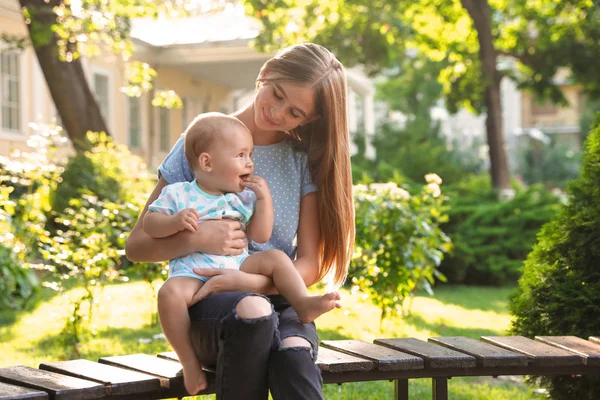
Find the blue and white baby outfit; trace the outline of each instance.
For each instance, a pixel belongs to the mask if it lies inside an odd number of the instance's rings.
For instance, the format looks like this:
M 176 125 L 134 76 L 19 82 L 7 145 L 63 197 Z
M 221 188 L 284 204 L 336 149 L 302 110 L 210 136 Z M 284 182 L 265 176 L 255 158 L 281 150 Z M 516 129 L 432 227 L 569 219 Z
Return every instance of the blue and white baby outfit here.
M 158 212 L 169 215 L 174 215 L 186 208 L 193 208 L 197 210 L 200 216 L 198 221 L 221 219 L 232 219 L 241 222 L 245 227 L 249 222 L 254 210 L 256 202 L 256 195 L 250 188 L 238 193 L 230 193 L 219 195 L 211 195 L 202 190 L 197 184 L 195 180 L 188 182 L 179 182 L 170 184 L 163 189 L 160 195 L 149 207 L 149 211 Z M 193 273 L 193 268 L 224 268 L 239 269 L 242 263 L 248 256 L 248 251 L 246 247 L 241 255 L 235 256 L 223 256 L 198 252 L 183 257 L 170 260 L 170 268 L 169 277 L 189 277 L 199 279 L 205 282 L 209 279 Z

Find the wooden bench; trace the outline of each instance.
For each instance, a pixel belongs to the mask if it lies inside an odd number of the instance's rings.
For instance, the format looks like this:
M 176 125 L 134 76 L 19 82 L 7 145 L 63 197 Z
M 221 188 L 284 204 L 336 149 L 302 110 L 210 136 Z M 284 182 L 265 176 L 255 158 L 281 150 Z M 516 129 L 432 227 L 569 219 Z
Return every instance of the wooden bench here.
M 321 370 L 324 383 L 339 383 L 382 380 L 393 380 L 395 384 L 394 399 L 408 399 L 408 380 L 412 378 L 432 378 L 432 395 L 434 400 L 448 399 L 448 378 L 463 376 L 536 375 L 600 375 L 600 337 L 591 337 L 587 340 L 571 336 L 540 336 L 533 340 L 521 336 L 505 337 L 485 336 L 480 341 L 463 337 L 444 337 L 430 338 L 427 342 L 412 338 L 378 339 L 371 343 L 354 340 L 322 341 L 317 363 Z M 157 357 L 143 354 L 103 357 L 97 363 L 84 359 L 40 364 L 39 369 L 23 366 L 0 368 L 0 400 L 33 399 L 79 400 L 94 399 L 156 399 L 186 396 L 182 378 L 178 373 L 181 368 L 174 353 L 160 353 Z M 214 393 L 214 374 L 209 373 L 209 387 L 202 394 Z

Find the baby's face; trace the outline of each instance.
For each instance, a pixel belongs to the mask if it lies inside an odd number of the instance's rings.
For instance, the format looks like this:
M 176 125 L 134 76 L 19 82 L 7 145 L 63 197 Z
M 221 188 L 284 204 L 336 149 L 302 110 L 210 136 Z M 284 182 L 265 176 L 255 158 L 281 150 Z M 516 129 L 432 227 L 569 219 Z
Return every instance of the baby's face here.
M 244 190 L 242 183 L 244 178 L 253 172 L 254 163 L 251 158 L 253 150 L 253 141 L 250 132 L 241 126 L 227 124 L 222 131 L 211 153 L 214 175 L 219 186 L 219 190 L 225 192 L 240 192 Z

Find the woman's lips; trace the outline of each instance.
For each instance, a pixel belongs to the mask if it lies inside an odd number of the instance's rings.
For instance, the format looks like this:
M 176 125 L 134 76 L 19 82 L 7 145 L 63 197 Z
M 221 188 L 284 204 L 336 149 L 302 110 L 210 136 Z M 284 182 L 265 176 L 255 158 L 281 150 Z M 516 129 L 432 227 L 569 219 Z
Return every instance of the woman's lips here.
M 277 126 L 278 124 L 273 121 L 266 115 L 266 112 L 263 108 L 263 117 L 266 123 L 271 126 Z

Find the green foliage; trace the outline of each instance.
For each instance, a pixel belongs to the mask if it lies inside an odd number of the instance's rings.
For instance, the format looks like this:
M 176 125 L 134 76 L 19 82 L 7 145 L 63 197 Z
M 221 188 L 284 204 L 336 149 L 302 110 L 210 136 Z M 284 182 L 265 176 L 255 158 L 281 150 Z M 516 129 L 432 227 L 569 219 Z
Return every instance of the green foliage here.
M 448 188 L 447 193 L 450 198 L 449 221 L 441 226 L 450 237 L 454 245 L 452 252 L 441 263 L 440 270 L 447 278 L 449 282 L 456 283 L 487 285 L 512 284 L 520 277 L 523 261 L 532 247 L 540 227 L 555 215 L 559 206 L 559 199 L 541 185 L 535 185 L 525 189 L 518 189 L 514 198 L 507 201 L 499 201 L 487 176 L 474 176 L 469 179 Z
M 519 281 L 519 289 L 511 301 L 510 308 L 514 316 L 512 333 L 533 337 L 535 335 L 573 335 L 586 338 L 592 335 L 597 335 L 600 330 L 600 272 L 598 262 L 600 258 L 600 144 L 600 125 L 590 133 L 587 140 L 580 177 L 568 185 L 568 203 L 563 206 L 555 219 L 545 225 L 538 236 L 538 240 L 525 262 L 523 277 Z M 553 399 L 573 399 L 590 400 L 600 398 L 600 378 L 588 376 L 566 376 L 553 378 L 540 378 L 548 388 Z
M 145 194 L 150 188 L 148 184 L 148 177 L 143 173 L 145 167 L 140 159 L 132 155 L 126 146 L 116 144 L 106 133 L 95 133 L 89 132 L 87 136 L 92 146 L 90 150 L 70 157 L 60 177 L 60 182 L 52 196 L 52 211 L 59 214 L 67 207 L 71 200 L 81 198 L 82 193 L 88 193 L 97 197 L 102 201 L 114 202 L 120 199 L 125 202 L 133 202 L 139 205 L 142 200 L 140 193 Z
M 21 267 L 13 251 L 4 245 L 0 243 L 0 309 L 7 308 L 21 308 L 26 300 L 30 298 L 40 285 L 36 276 L 30 269 Z
M 518 160 L 517 172 L 526 184 L 542 183 L 548 186 L 564 187 L 567 182 L 577 177 L 580 164 L 580 155 L 571 150 L 567 147 L 554 144 L 547 145 L 537 142 L 529 142 L 520 148 L 520 156 Z
M 384 184 L 358 185 L 354 187 L 354 195 L 356 211 L 356 235 L 355 250 L 350 269 L 351 281 L 354 287 L 367 294 L 371 301 L 381 309 L 381 321 L 389 315 L 393 316 L 402 310 L 406 315 L 410 310 L 410 304 L 405 303 L 419 287 L 430 292 L 435 277 L 444 278 L 436 269 L 445 254 L 451 247 L 450 241 L 438 226 L 446 220 L 444 198 L 440 192 L 441 179 L 435 173 L 427 176 L 428 184 L 413 196 L 393 183 Z
M 67 162 L 66 167 L 48 157 L 48 143 L 41 143 L 35 147 L 37 152 L 25 153 L 4 161 L 6 173 L 3 177 L 0 188 L 0 209 L 5 217 L 4 229 L 14 240 L 13 246 L 17 252 L 19 263 L 37 269 L 43 277 L 42 285 L 61 292 L 70 287 L 76 286 L 83 289 L 83 294 L 71 299 L 72 315 L 66 322 L 62 333 L 65 349 L 70 348 L 74 356 L 77 352 L 77 344 L 87 326 L 96 294 L 107 283 L 123 279 L 124 248 L 127 237 L 143 207 L 146 196 L 154 182 L 145 174 L 146 168 L 138 157 L 132 155 L 125 146 L 117 145 L 105 134 L 88 133 L 88 138 L 92 146 L 87 152 L 73 155 Z M 143 264 L 139 266 L 149 281 L 163 277 L 164 265 Z M 54 137 L 55 143 L 61 131 L 43 130 L 37 137 Z M 18 183 L 20 193 L 9 200 L 9 195 Z
M 458 182 L 471 174 L 479 172 L 483 169 L 483 161 L 478 158 L 476 150 L 464 151 L 460 150 L 459 146 L 447 143 L 445 138 L 439 133 L 439 127 L 435 125 L 422 124 L 421 120 L 415 120 L 408 123 L 405 129 L 398 129 L 388 125 L 382 126 L 373 139 L 373 144 L 376 150 L 377 157 L 375 161 L 367 160 L 362 157 L 354 157 L 352 161 L 357 163 L 357 167 L 372 172 L 373 180 L 378 181 L 389 181 L 397 171 L 410 181 L 417 182 L 425 175 L 434 171 L 444 177 L 444 181 L 450 184 Z

